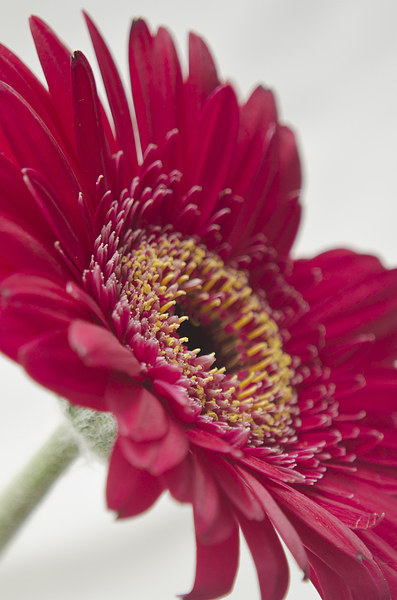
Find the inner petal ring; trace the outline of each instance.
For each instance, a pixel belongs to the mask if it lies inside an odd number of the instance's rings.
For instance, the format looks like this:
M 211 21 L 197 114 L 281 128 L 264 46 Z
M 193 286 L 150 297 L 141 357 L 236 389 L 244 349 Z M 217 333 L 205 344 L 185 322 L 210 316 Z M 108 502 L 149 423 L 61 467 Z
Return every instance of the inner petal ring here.
M 277 325 L 264 299 L 250 287 L 246 273 L 226 265 L 221 258 L 192 237 L 184 237 L 179 233 L 154 230 L 150 233 L 137 231 L 133 246 L 123 255 L 121 279 L 124 293 L 128 300 L 132 322 L 139 326 L 139 333 L 169 363 L 178 367 L 182 375 L 181 381 L 192 401 L 199 401 L 202 406 L 200 420 L 221 423 L 230 428 L 240 427 L 249 432 L 248 446 L 259 446 L 291 437 L 294 433 L 293 422 L 297 414 L 296 396 L 292 383 L 294 375 L 290 357 L 283 349 L 282 339 Z

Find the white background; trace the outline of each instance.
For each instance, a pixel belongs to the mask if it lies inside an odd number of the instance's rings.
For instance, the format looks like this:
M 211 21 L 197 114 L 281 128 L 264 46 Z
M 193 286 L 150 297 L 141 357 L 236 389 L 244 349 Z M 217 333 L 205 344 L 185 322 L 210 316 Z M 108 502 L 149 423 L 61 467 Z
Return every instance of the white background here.
M 394 0 L 327 0 L 163 1 L 86 0 L 85 5 L 105 34 L 122 69 L 126 75 L 126 39 L 131 16 L 146 16 L 154 27 L 164 23 L 174 31 L 182 54 L 186 58 L 185 33 L 189 28 L 203 34 L 210 43 L 223 76 L 237 83 L 243 98 L 258 81 L 277 90 L 281 115 L 298 133 L 305 174 L 304 202 L 306 215 L 295 251 L 298 256 L 309 255 L 338 244 L 376 253 L 390 266 L 397 263 L 397 250 L 395 241 L 397 186 L 396 166 L 397 122 L 397 5 Z M 105 469 L 91 457 L 81 458 L 58 484 L 18 536 L 0 563 L 0 596 L 6 600 L 108 600 L 169 600 L 191 588 L 194 572 L 194 549 L 190 510 L 165 498 L 143 518 L 115 523 L 104 505 Z M 0 486 L 1 488 L 60 422 L 60 412 L 53 397 L 27 380 L 19 368 L 5 359 L 1 359 Z M 38 64 L 27 27 L 27 16 L 33 12 L 47 20 L 73 49 L 80 48 L 92 59 L 92 51 L 80 12 L 80 0 L 58 3 L 53 0 L 16 0 L 1 4 L 0 39 L 38 72 Z M 260 598 L 250 557 L 243 551 L 239 574 L 231 600 Z M 302 583 L 295 568 L 288 600 L 319 598 L 309 584 Z

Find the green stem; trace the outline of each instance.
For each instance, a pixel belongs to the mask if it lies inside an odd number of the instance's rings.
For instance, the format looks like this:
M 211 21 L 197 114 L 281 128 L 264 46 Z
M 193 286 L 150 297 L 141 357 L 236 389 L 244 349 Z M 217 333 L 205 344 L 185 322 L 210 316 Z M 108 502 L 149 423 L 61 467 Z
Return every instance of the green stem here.
M 6 489 L 0 497 L 0 553 L 13 537 L 22 524 L 36 507 L 57 479 L 79 454 L 79 447 L 74 433 L 69 424 L 65 423 L 57 429 Z

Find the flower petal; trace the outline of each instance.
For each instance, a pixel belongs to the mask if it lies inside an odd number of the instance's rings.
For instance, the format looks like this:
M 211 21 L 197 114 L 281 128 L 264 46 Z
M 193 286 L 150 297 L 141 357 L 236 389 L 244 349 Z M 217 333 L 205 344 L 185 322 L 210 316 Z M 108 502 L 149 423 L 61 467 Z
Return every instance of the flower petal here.
M 200 539 L 202 543 L 211 545 L 220 543 L 231 536 L 234 526 L 234 519 L 231 511 L 229 507 L 225 502 L 210 471 L 199 458 L 193 457 L 194 463 L 193 495 L 192 502 L 194 510 L 196 536 Z
M 240 515 L 239 522 L 255 563 L 261 592 L 261 600 L 282 600 L 285 596 L 288 587 L 289 579 L 289 573 L 288 566 L 285 555 L 274 529 L 267 518 L 259 523 L 248 519 Z
M 108 407 L 115 415 L 117 419 L 120 434 L 127 437 L 135 442 L 150 442 L 164 437 L 169 428 L 169 419 L 159 400 L 150 392 L 140 385 L 133 384 L 129 381 L 113 379 L 106 391 L 106 403 Z
M 125 92 L 116 66 L 109 50 L 99 31 L 92 20 L 87 13 L 83 12 L 88 28 L 95 51 L 106 91 L 116 130 L 117 140 L 125 156 L 131 172 L 134 172 L 137 165 L 137 159 L 134 139 L 134 135 L 130 112 Z
M 183 600 L 211 600 L 225 595 L 229 593 L 233 586 L 238 565 L 239 551 L 239 538 L 238 527 L 235 525 L 232 533 L 229 538 L 219 544 L 205 545 L 196 536 L 197 555 L 196 574 L 194 586 L 190 593 L 182 596 Z
M 187 454 L 189 447 L 186 436 L 181 427 L 170 419 L 168 431 L 163 438 L 149 442 L 135 442 L 128 438 L 124 437 L 120 439 L 121 448 L 126 459 L 134 466 L 139 469 L 144 469 L 153 475 L 158 476 L 175 467 L 184 460 Z
M 65 331 L 50 332 L 35 339 L 21 348 L 18 355 L 18 360 L 30 376 L 41 384 L 63 397 L 76 404 L 97 410 L 107 410 L 104 400 L 105 391 L 108 381 L 108 373 L 102 369 L 96 368 L 87 368 L 70 347 L 67 338 L 66 328 Z
M 309 578 L 310 574 L 310 569 L 307 555 L 301 539 L 291 523 L 282 511 L 279 506 L 263 484 L 254 477 L 247 471 L 238 468 L 239 471 L 250 486 L 260 501 L 265 512 L 275 528 L 290 551 L 299 566 L 304 572 L 305 578 Z
M 103 327 L 86 321 L 76 320 L 71 325 L 69 329 L 68 336 L 69 342 L 72 348 L 86 365 L 90 367 L 103 367 L 107 369 L 122 372 L 133 378 L 139 374 L 140 370 L 140 364 L 130 350 L 120 344 L 115 336 L 108 330 Z
M 72 56 L 71 65 L 73 109 L 73 118 L 77 149 L 83 176 L 86 184 L 91 193 L 91 197 L 95 198 L 96 192 L 96 184 L 100 175 L 104 176 L 104 184 L 106 189 L 111 188 L 110 164 L 110 158 L 106 144 L 94 77 L 90 65 L 81 51 L 75 51 Z
M 21 168 L 29 167 L 44 175 L 51 174 L 51 181 L 56 183 L 57 194 L 62 204 L 64 212 L 72 217 L 77 231 L 81 230 L 80 223 L 80 215 L 78 207 L 78 198 L 80 190 L 75 173 L 72 169 L 68 159 L 46 125 L 21 96 L 4 83 L 0 83 L 0 124 L 4 131 Z
M 11 273 L 20 272 L 28 273 L 45 274 L 51 277 L 66 274 L 63 265 L 59 263 L 51 250 L 19 224 L 11 219 L 0 216 L 0 278 Z
M 207 101 L 204 106 L 188 149 L 188 164 L 186 178 L 190 183 L 202 186 L 205 191 L 205 202 L 200 208 L 201 213 L 197 225 L 203 224 L 211 215 L 220 192 L 225 184 L 225 180 L 229 167 L 236 140 L 239 116 L 237 100 L 233 90 L 229 85 L 225 84 L 217 89 Z
M 110 461 L 106 489 L 107 504 L 109 509 L 117 511 L 119 518 L 125 518 L 135 516 L 149 509 L 163 491 L 158 479 L 152 476 L 148 472 L 134 468 L 124 457 L 118 441 L 116 441 Z

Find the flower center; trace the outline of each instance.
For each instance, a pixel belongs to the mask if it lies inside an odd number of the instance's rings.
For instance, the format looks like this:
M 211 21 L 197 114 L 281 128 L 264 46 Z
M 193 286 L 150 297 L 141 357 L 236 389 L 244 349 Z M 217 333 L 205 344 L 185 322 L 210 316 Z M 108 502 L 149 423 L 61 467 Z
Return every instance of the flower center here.
M 139 232 L 132 248 L 122 259 L 122 280 L 124 292 L 128 299 L 131 317 L 138 335 L 155 349 L 153 353 L 179 368 L 181 375 L 179 384 L 183 385 L 192 401 L 201 403 L 200 420 L 219 424 L 223 428 L 243 428 L 247 433 L 248 445 L 256 446 L 289 438 L 294 432 L 292 425 L 297 409 L 295 393 L 291 382 L 294 375 L 290 356 L 283 351 L 282 340 L 276 323 L 272 318 L 264 298 L 253 292 L 245 272 L 226 266 L 219 256 L 209 251 L 194 238 L 185 238 L 177 233 L 155 230 L 150 234 Z

